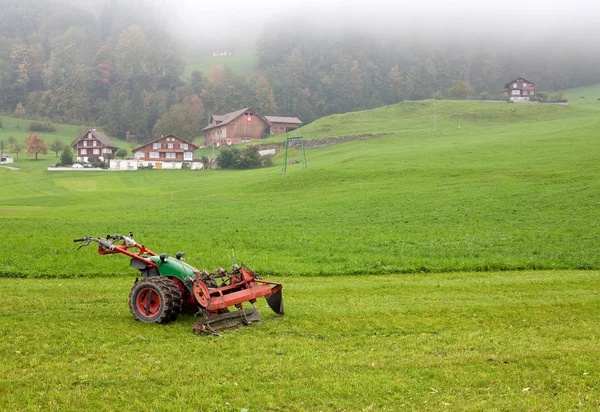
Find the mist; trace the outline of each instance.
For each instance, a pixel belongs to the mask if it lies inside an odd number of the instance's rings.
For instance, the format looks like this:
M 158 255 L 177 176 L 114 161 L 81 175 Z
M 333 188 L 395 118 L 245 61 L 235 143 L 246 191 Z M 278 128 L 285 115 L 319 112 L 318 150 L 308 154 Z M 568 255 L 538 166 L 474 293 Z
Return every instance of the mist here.
M 418 36 L 423 39 L 441 43 L 458 42 L 476 37 L 484 41 L 493 41 L 501 44 L 507 40 L 518 39 L 538 42 L 550 38 L 568 39 L 575 42 L 590 42 L 600 33 L 597 17 L 600 13 L 600 3 L 592 0 L 577 0 L 569 2 L 550 2 L 538 0 L 507 0 L 500 2 L 485 2 L 470 0 L 424 0 L 417 2 L 397 2 L 380 0 L 366 1 L 357 0 L 309 1 L 291 0 L 284 3 L 274 0 L 264 0 L 252 2 L 233 0 L 211 3 L 182 0 L 170 2 L 154 0 L 154 4 L 160 8 L 161 20 L 167 24 L 174 37 L 178 39 L 187 50 L 209 51 L 222 48 L 245 49 L 253 47 L 255 39 L 262 31 L 285 28 L 287 32 L 311 33 L 315 32 L 334 35 L 351 32 L 381 37 L 398 36 Z

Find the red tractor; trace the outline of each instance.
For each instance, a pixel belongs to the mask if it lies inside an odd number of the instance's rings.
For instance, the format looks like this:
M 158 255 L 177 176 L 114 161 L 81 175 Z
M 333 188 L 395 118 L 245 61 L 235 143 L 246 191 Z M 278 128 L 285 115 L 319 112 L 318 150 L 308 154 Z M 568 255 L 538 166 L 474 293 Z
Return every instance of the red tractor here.
M 214 333 L 221 329 L 250 324 L 260 320 L 260 316 L 255 307 L 244 308 L 243 303 L 248 302 L 254 304 L 259 297 L 265 297 L 270 308 L 278 314 L 284 313 L 281 283 L 264 280 L 245 266 L 234 265 L 230 272 L 220 269 L 213 274 L 206 271 L 200 271 L 183 261 L 183 253 L 179 251 L 173 259 L 166 252 L 158 255 L 135 241 L 131 232 L 129 236 L 109 235 L 104 238 L 87 237 L 74 239 L 75 242 L 85 242 L 79 248 L 86 246 L 92 241 L 98 243 L 98 253 L 102 255 L 120 253 L 130 257 L 130 265 L 141 272 L 142 278 L 136 279 L 129 296 L 130 309 L 135 319 L 144 322 L 165 324 L 174 321 L 183 309 L 198 314 L 202 319 L 192 327 L 195 333 Z

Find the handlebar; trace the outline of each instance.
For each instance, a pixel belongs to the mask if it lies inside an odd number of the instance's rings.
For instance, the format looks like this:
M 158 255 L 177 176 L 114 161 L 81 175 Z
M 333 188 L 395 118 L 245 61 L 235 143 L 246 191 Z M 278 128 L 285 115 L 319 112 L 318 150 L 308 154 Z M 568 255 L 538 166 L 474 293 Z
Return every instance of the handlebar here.
M 78 249 L 78 250 L 82 248 L 83 247 L 88 246 L 91 241 L 93 241 L 97 243 L 107 249 L 114 250 L 114 246 L 115 247 L 111 241 L 107 239 L 97 238 L 87 236 L 83 238 L 77 238 L 72 241 L 77 242 L 84 242 Z

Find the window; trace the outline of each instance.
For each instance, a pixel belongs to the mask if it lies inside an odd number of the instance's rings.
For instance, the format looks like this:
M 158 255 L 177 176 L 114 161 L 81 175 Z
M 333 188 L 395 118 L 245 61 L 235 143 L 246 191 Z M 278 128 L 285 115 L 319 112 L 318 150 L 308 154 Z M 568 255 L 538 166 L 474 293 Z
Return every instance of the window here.
M 100 153 L 100 150 L 98 149 L 93 149 L 93 154 L 97 155 L 98 154 Z
M 193 158 L 193 153 L 191 152 L 184 152 L 184 160 L 192 160 Z
M 150 152 L 149 155 L 150 158 L 159 158 L 159 153 L 157 152 Z
M 97 142 L 98 141 L 94 140 L 92 145 L 95 147 L 96 145 L 97 147 Z
M 518 87 L 517 83 L 513 83 L 513 88 L 517 88 Z
M 532 90 L 528 93 L 531 95 L 534 95 L 534 90 Z
M 102 150 L 102 153 L 108 154 L 112 154 L 112 149 L 108 149 L 106 148 Z
M 166 158 L 169 159 L 175 159 L 176 157 L 176 153 L 166 153 Z
M 181 144 L 179 145 L 180 149 L 182 149 L 187 150 L 188 148 L 188 144 Z
M 86 155 L 87 153 L 87 149 L 81 149 L 81 155 Z
M 526 91 L 523 91 L 523 95 L 527 96 L 528 95 L 528 91 L 524 90 Z
M 135 153 L 135 158 L 143 158 L 144 156 L 144 152 L 139 152 L 139 151 Z
M 520 91 L 518 90 L 512 90 L 512 95 L 520 95 Z
M 88 146 L 88 142 L 84 140 L 83 142 L 83 146 L 86 147 Z
M 156 149 L 160 149 L 161 147 L 161 143 L 153 143 L 153 147 L 151 148 Z
M 173 149 L 174 146 L 173 143 L 169 143 L 168 145 L 168 149 Z

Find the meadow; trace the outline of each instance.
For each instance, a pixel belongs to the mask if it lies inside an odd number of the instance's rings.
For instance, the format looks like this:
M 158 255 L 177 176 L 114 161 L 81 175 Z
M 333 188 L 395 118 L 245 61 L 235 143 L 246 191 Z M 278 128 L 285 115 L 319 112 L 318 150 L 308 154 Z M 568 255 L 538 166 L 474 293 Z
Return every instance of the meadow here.
M 137 410 L 440 410 L 596 410 L 600 407 L 598 353 L 600 209 L 599 106 L 587 100 L 567 106 L 436 101 L 436 131 L 433 127 L 433 101 L 407 102 L 378 109 L 323 118 L 297 131 L 307 139 L 366 133 L 390 134 L 307 151 L 308 169 L 294 164 L 281 176 L 281 153 L 270 168 L 244 171 L 147 170 L 132 172 L 48 172 L 51 155 L 37 161 L 23 158 L 16 163 L 22 170 L 0 169 L 0 355 L 3 360 L 0 388 L 0 410 L 114 409 Z M 166 326 L 138 324 L 128 312 L 127 295 L 137 273 L 123 256 L 99 256 L 92 246 L 78 251 L 71 239 L 85 235 L 100 236 L 132 230 L 136 239 L 158 253 L 185 251 L 187 263 L 209 270 L 243 262 L 263 276 L 284 283 L 286 314 L 278 318 L 260 301 L 263 324 L 213 337 L 197 337 L 190 332 L 195 318 L 187 315 Z
M 258 64 L 258 57 L 255 50 L 247 50 L 227 56 L 214 56 L 210 55 L 204 56 L 189 56 L 187 59 L 185 71 L 183 77 L 188 79 L 193 71 L 199 71 L 207 75 L 212 69 L 212 65 L 224 65 L 230 68 L 235 73 L 248 78 L 256 74 L 256 68 Z
M 81 279 L 0 279 L 0 355 L 3 363 L 0 378 L 0 409 L 4 411 L 45 410 L 213 410 L 217 411 L 416 410 L 597 410 L 600 405 L 600 368 L 597 360 L 600 271 L 527 272 L 423 274 L 326 278 L 288 277 L 278 279 L 284 282 L 286 314 L 278 318 L 260 300 L 263 324 L 224 333 L 219 337 L 200 337 L 190 332 L 195 319 L 187 315 L 168 325 L 142 324 L 133 320 L 125 303 L 133 277 Z
M 4 232 L 0 254 L 1 276 L 109 276 L 130 273 L 120 260 L 75 252 L 70 239 L 84 235 L 101 236 L 111 233 L 133 231 L 138 240 L 158 252 L 185 251 L 192 264 L 211 269 L 241 261 L 262 273 L 273 275 L 340 275 L 485 270 L 554 269 L 598 269 L 599 224 L 598 112 L 590 109 L 558 106 L 439 102 L 439 125 L 461 116 L 461 128 L 427 129 L 423 120 L 420 130 L 399 133 L 307 151 L 308 169 L 291 164 L 286 175 L 281 175 L 281 156 L 271 168 L 247 171 L 211 171 L 55 172 L 30 167 L 37 162 L 23 159 L 29 169 L 14 172 L 0 167 L 0 222 Z M 430 121 L 428 104 L 402 104 L 348 116 L 359 134 L 368 128 L 372 118 L 397 119 L 410 105 L 422 110 L 414 116 Z M 327 136 L 313 132 L 334 121 L 327 117 L 306 127 L 308 137 Z M 24 266 L 22 255 L 31 258 Z

